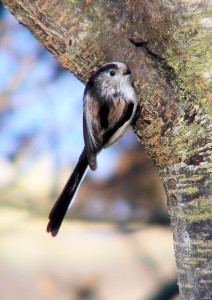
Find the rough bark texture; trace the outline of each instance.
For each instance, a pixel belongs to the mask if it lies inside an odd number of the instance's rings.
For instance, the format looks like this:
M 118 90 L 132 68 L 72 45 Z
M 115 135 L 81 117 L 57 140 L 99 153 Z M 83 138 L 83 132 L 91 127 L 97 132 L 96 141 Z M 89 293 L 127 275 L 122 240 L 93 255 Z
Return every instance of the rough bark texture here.
M 151 0 L 120 0 L 116 1 L 92 0 L 3 0 L 4 4 L 21 23 L 27 26 L 36 38 L 51 51 L 58 60 L 75 75 L 84 82 L 95 68 L 106 61 L 121 60 L 128 62 L 133 72 L 136 91 L 140 102 L 140 116 L 135 127 L 135 131 L 139 140 L 145 145 L 147 153 L 157 166 L 164 184 L 167 194 L 173 233 L 180 291 L 182 299 L 211 299 L 212 283 L 211 266 L 212 250 L 211 235 L 212 205 L 209 198 L 211 193 L 210 181 L 211 130 L 211 69 L 211 38 L 212 14 L 210 0 L 187 0 L 181 1 Z

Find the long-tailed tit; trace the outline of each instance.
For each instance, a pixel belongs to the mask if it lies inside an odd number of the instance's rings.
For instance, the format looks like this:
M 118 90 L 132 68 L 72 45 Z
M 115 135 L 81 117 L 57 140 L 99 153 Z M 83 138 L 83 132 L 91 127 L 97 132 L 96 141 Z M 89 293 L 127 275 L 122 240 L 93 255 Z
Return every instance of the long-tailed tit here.
M 137 103 L 133 88 L 131 84 L 131 72 L 127 65 L 121 62 L 112 62 L 104 65 L 95 72 L 90 78 L 85 89 L 83 101 L 83 123 L 84 141 L 85 145 L 78 162 L 73 172 L 70 176 L 63 190 L 51 211 L 49 217 L 49 222 L 47 226 L 47 232 L 51 232 L 51 236 L 56 236 L 67 211 L 73 202 L 74 198 L 79 186 L 85 175 L 88 167 L 92 170 L 96 170 L 97 166 L 97 156 L 103 148 L 109 147 L 117 141 L 124 133 L 133 120 L 137 107 Z

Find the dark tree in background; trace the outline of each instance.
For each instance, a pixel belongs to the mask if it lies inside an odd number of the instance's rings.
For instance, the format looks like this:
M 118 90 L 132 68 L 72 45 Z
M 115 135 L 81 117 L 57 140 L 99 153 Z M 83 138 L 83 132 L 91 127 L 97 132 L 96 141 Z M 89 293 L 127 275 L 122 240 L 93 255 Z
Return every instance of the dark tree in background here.
M 67 68 L 82 81 L 86 82 L 91 72 L 99 65 L 108 61 L 120 60 L 128 62 L 133 72 L 135 87 L 140 104 L 139 117 L 135 127 L 135 132 L 140 142 L 144 144 L 147 153 L 157 166 L 167 194 L 173 234 L 181 299 L 211 299 L 211 221 L 212 217 L 210 197 L 211 191 L 210 183 L 211 128 L 211 57 L 212 47 L 211 38 L 212 14 L 210 0 L 165 1 L 133 0 L 124 1 L 82 0 L 77 1 L 39 0 L 4 0 L 3 3 L 20 22 L 28 27 L 35 37 Z

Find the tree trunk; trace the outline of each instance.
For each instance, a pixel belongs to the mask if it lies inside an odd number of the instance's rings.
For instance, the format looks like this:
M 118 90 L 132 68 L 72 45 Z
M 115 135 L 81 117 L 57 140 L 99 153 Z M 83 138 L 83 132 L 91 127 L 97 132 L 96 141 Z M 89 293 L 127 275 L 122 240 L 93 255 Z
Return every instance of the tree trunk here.
M 27 26 L 36 38 L 67 68 L 82 81 L 86 82 L 91 72 L 99 65 L 108 61 L 121 60 L 128 63 L 133 72 L 135 87 L 140 104 L 140 115 L 135 126 L 135 132 L 140 142 L 145 145 L 147 153 L 157 166 L 167 194 L 173 234 L 178 273 L 178 280 L 182 299 L 211 299 L 211 253 L 211 223 L 212 218 L 211 211 L 212 206 L 209 200 L 211 189 L 210 185 L 211 125 L 210 119 L 211 113 L 211 55 L 212 51 L 210 33 L 212 22 L 211 0 L 186 0 L 182 1 L 168 0 L 120 0 L 116 1 L 90 0 L 67 1 L 51 0 L 3 0 L 4 4 L 21 23 Z

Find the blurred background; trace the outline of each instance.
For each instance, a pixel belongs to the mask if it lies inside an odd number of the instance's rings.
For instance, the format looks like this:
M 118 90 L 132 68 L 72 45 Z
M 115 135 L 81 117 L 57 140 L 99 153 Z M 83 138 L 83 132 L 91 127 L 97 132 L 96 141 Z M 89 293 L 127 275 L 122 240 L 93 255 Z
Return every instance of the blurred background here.
M 0 2 L 0 299 L 19 300 L 81 300 L 85 299 L 100 300 L 154 300 L 177 299 L 177 290 L 173 246 L 164 190 L 154 167 L 145 154 L 142 146 L 138 142 L 130 129 L 117 144 L 101 153 L 98 158 L 98 168 L 96 172 L 89 171 L 80 189 L 75 202 L 67 216 L 57 237 L 53 238 L 45 232 L 49 212 L 74 166 L 83 147 L 82 120 L 82 101 L 84 86 L 68 71 L 62 68 L 52 55 L 35 40 L 28 30 L 18 23 Z

